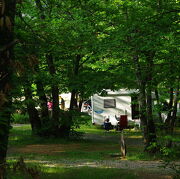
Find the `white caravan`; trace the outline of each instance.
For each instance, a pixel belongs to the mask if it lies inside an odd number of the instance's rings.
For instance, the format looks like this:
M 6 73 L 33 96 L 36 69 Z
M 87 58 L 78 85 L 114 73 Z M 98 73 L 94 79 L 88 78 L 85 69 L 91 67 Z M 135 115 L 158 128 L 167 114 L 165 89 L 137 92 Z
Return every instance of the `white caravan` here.
M 116 120 L 122 115 L 127 115 L 128 121 L 129 123 L 132 122 L 139 124 L 139 106 L 137 101 L 138 97 L 138 91 L 136 90 L 128 90 L 122 89 L 117 91 L 105 90 L 106 94 L 107 95 L 103 95 L 95 94 L 91 97 L 91 101 L 92 113 L 91 111 L 92 119 L 92 123 L 95 124 L 99 125 L 103 125 L 105 119 L 108 118 L 113 126 L 116 126 L 118 121 Z

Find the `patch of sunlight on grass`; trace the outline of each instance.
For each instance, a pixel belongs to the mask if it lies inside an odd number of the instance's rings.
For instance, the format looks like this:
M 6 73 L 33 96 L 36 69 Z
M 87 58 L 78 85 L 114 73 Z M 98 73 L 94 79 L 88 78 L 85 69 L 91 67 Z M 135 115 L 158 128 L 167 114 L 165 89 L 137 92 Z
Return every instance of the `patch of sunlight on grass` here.
M 16 127 L 13 127 L 10 131 L 10 137 L 15 136 L 19 136 L 24 137 L 22 136 L 27 136 L 31 135 L 31 128 L 29 124 L 20 126 Z
M 78 129 L 75 130 L 79 132 L 92 133 L 96 133 L 97 134 L 105 132 L 104 131 L 104 129 L 96 128 L 88 128 L 88 126 L 84 127 L 81 127 Z
M 175 127 L 174 131 L 178 133 L 180 133 L 180 127 Z
M 27 130 L 31 130 L 31 128 L 30 124 L 24 124 L 22 125 L 17 126 L 19 125 L 13 125 L 15 126 L 11 125 L 13 126 L 11 130 L 16 131 L 22 130 L 20 131 Z
M 81 129 L 76 129 L 77 132 L 82 132 L 88 134 L 96 134 L 102 136 L 100 135 L 115 136 L 119 136 L 120 134 L 120 132 L 118 131 L 116 131 L 113 129 L 107 132 L 107 131 L 101 128 L 94 128 L 96 129 L 90 128 L 85 128 L 83 129 L 79 128 Z
M 128 136 L 128 138 L 141 139 L 143 137 L 141 136 Z
M 44 172 L 49 173 L 62 173 L 66 171 L 66 169 L 65 168 L 57 167 L 50 167 L 49 169 L 49 166 L 45 167 L 47 166 L 43 167 Z
M 18 136 L 11 136 L 10 135 L 9 140 L 14 141 L 16 141 L 20 139 L 22 137 Z
M 43 179 L 52 178 L 56 176 L 62 179 L 67 179 L 71 178 L 76 179 L 85 179 L 83 178 L 90 179 L 98 179 L 102 178 L 109 179 L 107 178 L 118 179 L 118 178 L 125 179 L 134 179 L 138 178 L 133 174 L 133 172 L 121 169 L 105 168 L 84 167 L 78 167 L 66 168 L 58 167 L 56 168 L 45 168 L 42 170 L 46 173 L 45 174 Z
M 136 152 L 127 153 L 127 160 L 141 160 L 148 161 L 153 160 L 153 157 L 152 156 L 147 154 L 147 153 L 139 151 L 139 154 L 136 150 Z
M 8 159 L 17 159 L 21 156 L 27 160 L 33 160 L 35 159 L 41 161 L 52 161 L 57 162 L 61 160 L 70 160 L 74 161 L 79 160 L 86 160 L 90 161 L 97 160 L 97 161 L 107 159 L 107 160 L 112 159 L 109 157 L 111 153 L 116 153 L 120 150 L 108 150 L 106 151 L 78 151 L 64 152 L 58 153 L 51 155 L 53 154 L 47 154 L 29 153 L 12 153 L 8 153 Z

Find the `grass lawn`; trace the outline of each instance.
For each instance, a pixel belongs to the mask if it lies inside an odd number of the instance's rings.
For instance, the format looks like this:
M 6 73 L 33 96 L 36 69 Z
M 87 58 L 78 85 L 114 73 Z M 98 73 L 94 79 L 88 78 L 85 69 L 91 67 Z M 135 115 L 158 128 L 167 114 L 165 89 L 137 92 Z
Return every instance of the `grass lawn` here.
M 44 138 L 31 135 L 31 130 L 30 125 L 24 125 L 20 126 L 12 127 L 9 139 L 8 162 L 12 164 L 20 157 L 23 157 L 27 165 L 27 166 L 32 165 L 39 166 L 39 171 L 41 171 L 41 178 L 44 179 L 48 178 L 52 179 L 65 178 L 108 178 L 120 178 L 125 179 L 132 178 L 141 178 L 138 171 L 124 169 L 114 168 L 108 168 L 105 166 L 91 166 L 87 163 L 91 164 L 96 161 L 98 162 L 105 161 L 113 161 L 121 162 L 120 153 L 120 146 L 119 142 L 120 138 L 120 133 L 113 130 L 109 132 L 106 132 L 102 129 L 98 127 L 91 125 L 86 125 L 80 126 L 82 127 L 76 130 L 84 133 L 83 138 L 77 139 L 70 139 Z M 143 152 L 143 146 L 141 132 L 136 130 L 125 130 L 124 133 L 125 138 L 127 147 L 127 156 L 126 160 L 153 160 L 157 159 L 157 155 L 156 157 L 150 156 Z M 9 170 L 9 179 L 24 179 L 28 179 L 29 176 L 25 176 L 20 173 L 14 176 Z
M 107 179 L 111 178 L 114 179 L 120 179 L 118 178 L 127 179 L 137 179 L 137 175 L 130 171 L 128 171 L 124 169 L 103 168 L 84 167 L 74 167 L 69 168 L 57 167 L 51 168 L 45 167 L 41 167 L 40 169 L 39 167 L 40 173 L 40 179 L 71 179 L 69 178 L 76 179 L 93 179 L 91 178 L 98 179 L 102 179 L 100 178 Z M 8 174 L 8 179 L 31 179 L 30 174 L 24 174 L 21 172 L 20 172 L 15 175 L 12 172 Z
M 85 134 L 84 139 L 74 140 L 70 140 L 51 138 L 44 138 L 31 135 L 31 130 L 30 125 L 24 125 L 20 127 L 15 127 L 11 130 L 11 134 L 9 140 L 9 147 L 8 156 L 12 158 L 16 157 L 23 156 L 30 159 L 35 158 L 46 160 L 47 159 L 55 160 L 70 159 L 76 160 L 80 159 L 93 160 L 102 160 L 107 159 L 105 160 L 112 159 L 110 155 L 114 154 L 120 153 L 120 146 L 119 142 L 120 138 L 120 133 L 114 131 L 106 132 L 102 129 L 98 128 L 95 126 L 84 126 L 76 131 L 84 132 Z M 144 156 L 142 154 L 143 148 L 142 143 L 142 139 L 141 135 L 139 131 L 132 131 L 126 130 L 124 134 L 127 141 L 128 159 L 135 160 L 139 159 L 143 159 Z

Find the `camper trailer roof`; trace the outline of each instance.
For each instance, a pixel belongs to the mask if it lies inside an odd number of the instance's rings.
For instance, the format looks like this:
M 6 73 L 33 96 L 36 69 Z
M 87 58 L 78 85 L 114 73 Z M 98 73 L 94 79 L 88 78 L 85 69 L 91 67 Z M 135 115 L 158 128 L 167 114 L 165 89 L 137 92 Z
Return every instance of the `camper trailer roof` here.
M 138 90 L 136 89 L 129 89 L 131 90 L 126 89 L 122 89 L 114 91 L 113 91 L 109 89 L 105 90 L 107 93 L 107 95 L 129 95 L 134 93 L 138 93 Z

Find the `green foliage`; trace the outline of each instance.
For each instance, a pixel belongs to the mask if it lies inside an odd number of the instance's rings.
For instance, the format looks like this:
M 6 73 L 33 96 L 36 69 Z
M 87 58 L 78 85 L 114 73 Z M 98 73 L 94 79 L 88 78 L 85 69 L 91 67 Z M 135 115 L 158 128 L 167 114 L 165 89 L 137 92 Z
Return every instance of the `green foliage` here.
M 164 147 L 161 148 L 160 151 L 162 154 L 162 155 L 166 157 L 169 156 L 169 157 L 172 156 L 173 152 L 173 150 L 169 148 L 164 146 Z
M 68 137 L 76 139 L 82 137 L 82 132 L 75 131 L 76 129 L 80 127 L 80 125 L 87 124 L 90 119 L 90 116 L 86 114 L 82 114 L 81 112 L 74 110 L 69 111 L 65 111 L 61 110 L 60 113 L 60 118 L 58 122 L 58 127 L 59 125 L 58 131 L 59 129 L 59 134 L 61 137 L 61 130 L 67 129 L 67 131 L 64 135 L 66 136 L 62 136 L 67 138 L 69 138 Z M 45 125 L 44 123 L 40 130 L 37 131 L 40 136 L 44 136 L 49 137 L 56 136 L 54 129 L 54 124 L 52 123 L 52 119 L 48 120 L 50 121 L 46 121 Z
M 151 154 L 158 153 L 159 151 L 159 144 L 156 142 L 152 142 L 144 149 Z
M 11 122 L 17 124 L 25 124 L 29 123 L 29 118 L 28 114 L 24 113 L 26 114 L 15 113 L 13 114 L 12 114 L 11 118 Z
M 160 103 L 154 107 L 154 112 L 163 112 L 162 106 L 163 102 L 169 97 L 167 90 L 168 87 L 178 88 L 179 82 L 179 75 L 178 40 L 178 20 L 179 18 L 178 9 L 179 2 L 175 0 L 165 1 L 144 1 L 140 0 L 134 1 L 129 0 L 125 1 L 121 0 L 112 1 L 102 0 L 103 1 L 96 0 L 88 1 L 84 0 L 76 2 L 71 0 L 65 1 L 47 1 L 24 1 L 17 4 L 17 14 L 15 20 L 15 36 L 20 42 L 14 47 L 15 65 L 17 75 L 14 79 L 17 83 L 13 95 L 18 98 L 25 95 L 23 88 L 28 88 L 32 93 L 32 99 L 26 99 L 25 105 L 34 104 L 41 107 L 41 101 L 38 96 L 40 94 L 37 89 L 36 82 L 40 81 L 45 91 L 45 96 L 51 96 L 51 86 L 56 85 L 60 88 L 60 93 L 76 90 L 76 93 L 82 98 L 87 98 L 94 93 L 102 91 L 104 89 L 139 88 L 139 81 L 145 82 L 145 91 L 149 88 L 153 89 L 157 88 L 160 93 Z M 82 117 L 80 113 L 72 111 L 61 112 L 58 126 L 70 126 L 73 130 L 86 123 L 86 117 Z M 46 56 L 51 54 L 53 58 L 56 74 L 50 75 L 48 65 Z M 49 120 L 38 133 L 52 135 L 47 131 L 53 131 L 53 124 Z M 27 116 L 14 114 L 13 117 L 14 122 L 26 122 Z M 13 101 L 14 108 L 20 109 L 24 105 L 21 101 L 17 104 Z M 139 59 L 138 64 L 139 68 L 138 70 L 132 59 L 136 55 Z M 148 60 L 151 54 L 155 54 L 152 58 L 152 68 L 149 68 Z M 151 85 L 147 84 L 149 72 L 152 76 Z M 137 71 L 141 72 L 141 78 L 137 78 Z M 153 142 L 150 149 L 158 147 Z M 162 148 L 162 152 L 167 155 L 169 152 Z M 2 128 L 5 125 L 0 120 Z M 161 125 L 160 131 L 164 125 Z M 169 113 L 169 109 L 165 112 Z M 78 62 L 77 57 L 80 57 Z
M 73 123 L 72 127 L 75 129 L 80 128 L 80 126 L 85 125 L 89 123 L 90 120 L 91 122 L 91 116 L 89 116 L 89 115 L 85 113 L 83 115 L 82 113 L 77 111 L 75 111 L 71 112 L 73 111 L 70 112 L 73 118 Z
M 175 144 L 172 148 L 166 147 L 167 146 L 162 146 L 160 149 L 160 153 L 163 159 L 164 157 L 166 160 L 166 158 L 170 160 L 175 160 L 179 158 L 180 157 L 180 153 L 179 150 L 180 152 L 180 147 L 179 146 Z

